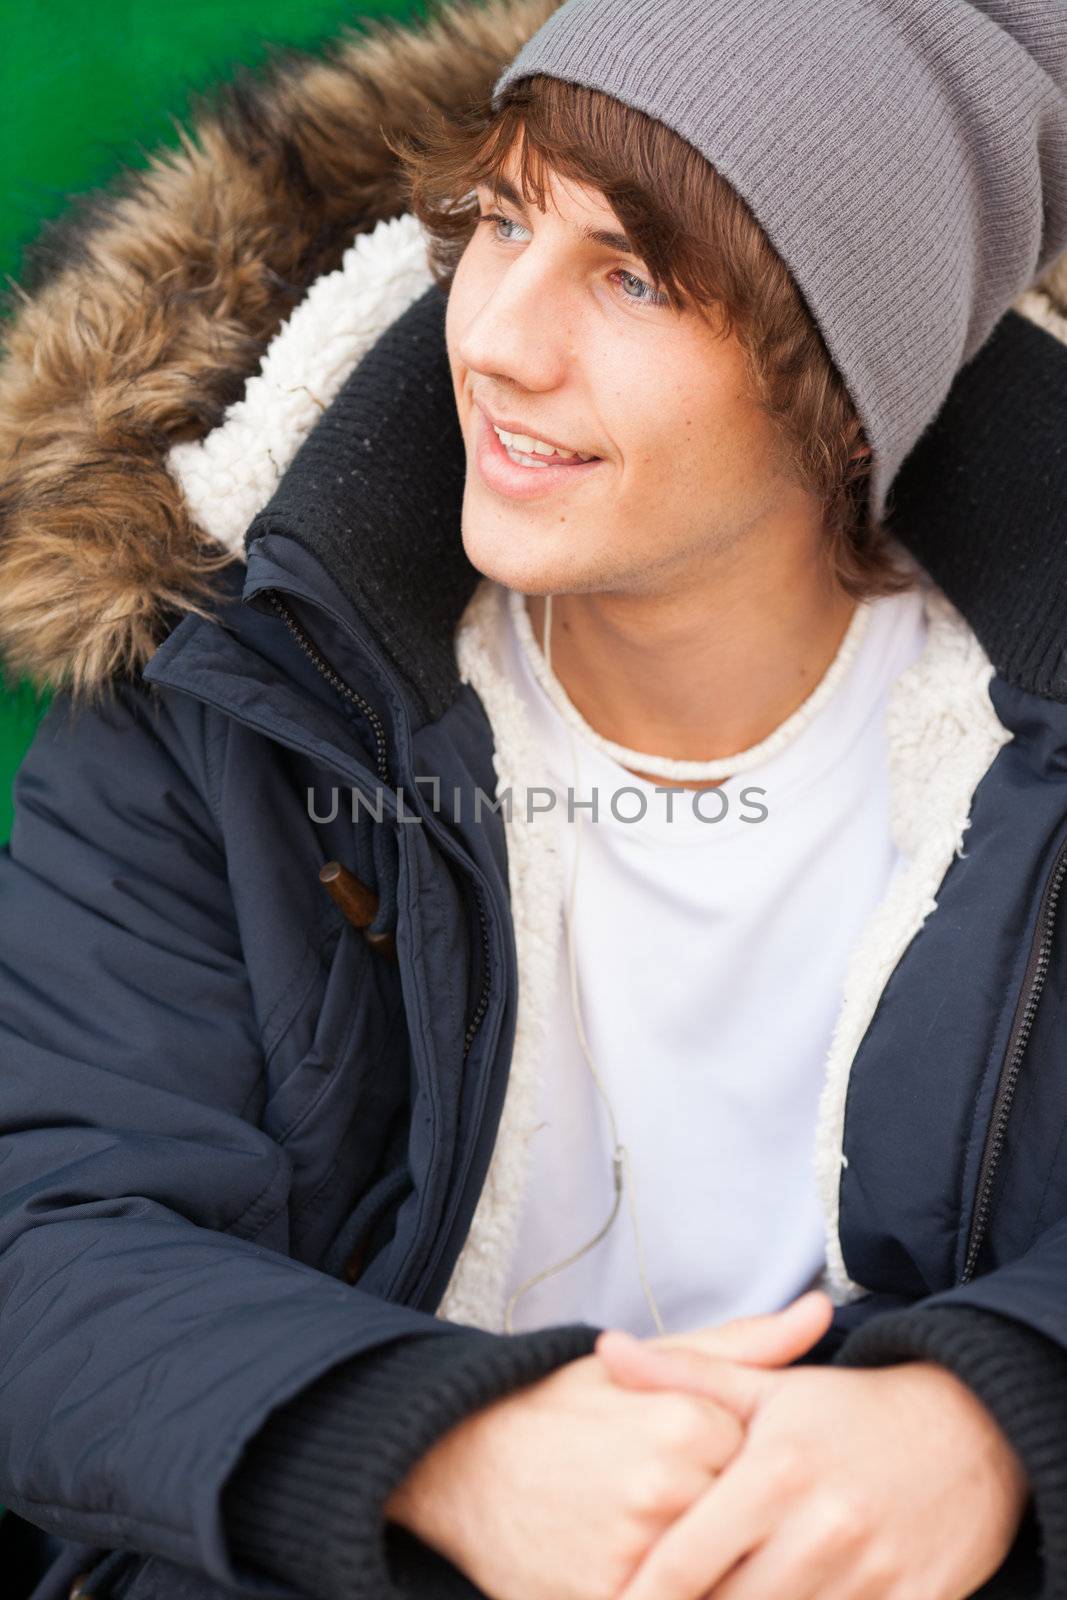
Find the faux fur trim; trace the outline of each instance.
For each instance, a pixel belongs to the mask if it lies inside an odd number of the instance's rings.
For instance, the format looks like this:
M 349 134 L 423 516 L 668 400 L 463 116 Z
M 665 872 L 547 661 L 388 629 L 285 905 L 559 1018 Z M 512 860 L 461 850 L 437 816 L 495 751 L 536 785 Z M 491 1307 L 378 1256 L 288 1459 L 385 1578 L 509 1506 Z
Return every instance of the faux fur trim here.
M 263 73 L 242 72 L 197 101 L 177 148 L 154 153 L 144 170 L 126 170 L 104 191 L 86 197 L 44 230 L 28 255 L 27 285 L 9 292 L 0 375 L 0 651 L 10 673 L 44 688 L 66 685 L 78 696 L 95 697 L 113 676 L 138 670 L 184 612 L 211 613 L 216 574 L 239 554 L 211 536 L 165 465 L 172 446 L 205 437 L 240 395 L 280 325 L 318 279 L 338 268 L 355 235 L 405 211 L 407 195 L 388 141 L 429 106 L 460 107 L 488 92 L 503 66 L 559 0 L 455 0 L 418 27 L 385 22 L 345 30 L 321 53 L 282 52 Z

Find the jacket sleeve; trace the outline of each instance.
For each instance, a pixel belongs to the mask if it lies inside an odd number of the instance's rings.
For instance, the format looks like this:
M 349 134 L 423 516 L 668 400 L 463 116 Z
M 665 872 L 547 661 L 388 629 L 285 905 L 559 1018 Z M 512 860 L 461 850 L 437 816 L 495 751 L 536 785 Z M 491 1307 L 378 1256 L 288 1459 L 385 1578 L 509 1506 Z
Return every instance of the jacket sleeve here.
M 307 1460 L 343 1470 L 332 1505 L 345 1498 L 356 1551 L 369 1561 L 381 1554 L 381 1512 L 391 1476 L 461 1409 L 589 1351 L 596 1332 L 581 1325 L 510 1337 L 482 1333 L 369 1295 L 257 1241 L 281 1238 L 290 1185 L 289 1155 L 256 1125 L 254 1113 L 265 1063 L 212 810 L 203 711 L 195 701 L 123 682 L 109 704 L 73 712 L 65 694 L 55 698 L 18 773 L 14 830 L 0 870 L 0 1502 L 58 1537 L 175 1562 L 241 1594 L 338 1600 L 351 1593 L 340 1565 L 324 1590 L 294 1586 L 282 1572 L 253 1571 L 234 1551 L 223 1514 L 223 1493 L 248 1444 L 297 1396 L 307 1400 Z M 317 1384 L 343 1375 L 350 1407 L 365 1419 L 354 1454 L 312 1428 Z
M 456 1568 L 414 1536 L 384 1521 L 383 1507 L 389 1492 L 447 1428 L 500 1394 L 540 1375 L 552 1365 L 592 1351 L 597 1330 L 582 1325 L 504 1337 L 466 1328 L 448 1341 L 409 1340 L 332 1372 L 275 1414 L 256 1438 L 224 1495 L 225 1516 L 235 1550 L 250 1567 L 287 1577 L 317 1599 L 378 1600 L 395 1595 L 409 1600 L 480 1600 L 482 1592 Z M 371 1481 L 363 1481 L 357 1502 L 350 1484 L 360 1461 L 370 1463 Z
M 999 1571 L 977 1592 L 983 1600 L 1067 1600 L 1067 1323 L 1065 1229 L 1058 1227 L 1028 1255 L 966 1285 L 870 1318 L 846 1338 L 832 1359 L 837 1365 L 878 1366 L 913 1360 L 931 1360 L 951 1370 L 985 1405 L 1021 1459 L 1032 1490 L 1014 1545 Z
M 390 1489 L 448 1425 L 524 1377 L 526 1357 L 521 1337 L 509 1348 L 471 1329 L 450 1347 L 437 1347 L 437 1362 L 427 1362 L 417 1339 L 330 1373 L 272 1417 L 251 1446 L 225 1494 L 227 1521 L 237 1550 L 250 1566 L 306 1582 L 309 1594 L 365 1600 L 396 1592 L 414 1600 L 482 1600 L 481 1591 L 417 1539 L 381 1523 L 381 1508 Z M 1024 1462 L 1033 1491 L 1012 1549 L 1000 1568 L 977 1593 L 981 1600 L 1060 1600 L 1067 1595 L 1067 1352 L 1045 1335 L 1003 1316 L 961 1305 L 938 1306 L 924 1300 L 871 1315 L 857 1304 L 862 1325 L 847 1335 L 832 1359 L 838 1365 L 873 1366 L 918 1359 L 935 1361 L 953 1371 L 985 1403 Z M 347 1486 L 355 1459 L 374 1459 L 375 1493 L 361 1493 L 358 1511 Z M 591 1350 L 597 1331 L 584 1329 Z

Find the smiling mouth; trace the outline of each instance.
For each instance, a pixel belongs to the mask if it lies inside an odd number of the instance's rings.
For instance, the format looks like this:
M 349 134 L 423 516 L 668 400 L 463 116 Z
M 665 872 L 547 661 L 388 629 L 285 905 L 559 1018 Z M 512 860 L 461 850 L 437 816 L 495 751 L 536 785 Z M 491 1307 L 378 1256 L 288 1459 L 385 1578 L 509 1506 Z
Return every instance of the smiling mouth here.
M 535 468 L 572 464 L 579 465 L 599 458 L 593 455 L 589 455 L 552 445 L 528 435 L 512 432 L 496 425 L 491 424 L 509 459 L 516 465 Z
M 573 450 L 557 442 L 543 440 L 495 422 L 480 404 L 475 403 L 477 421 L 469 455 L 481 482 L 491 492 L 513 502 L 532 502 L 567 493 L 606 466 L 604 457 Z

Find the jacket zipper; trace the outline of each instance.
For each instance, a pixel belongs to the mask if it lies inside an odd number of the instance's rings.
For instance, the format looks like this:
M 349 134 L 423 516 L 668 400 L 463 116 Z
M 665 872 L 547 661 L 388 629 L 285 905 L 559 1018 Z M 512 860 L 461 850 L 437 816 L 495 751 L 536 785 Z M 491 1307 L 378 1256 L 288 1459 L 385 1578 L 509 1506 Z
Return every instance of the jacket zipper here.
M 266 597 L 300 647 L 318 670 L 337 692 L 357 707 L 368 720 L 375 740 L 377 773 L 383 782 L 388 784 L 389 777 L 385 728 L 381 717 L 372 705 L 345 682 L 322 654 L 276 591 L 266 590 Z M 475 904 L 480 925 L 482 977 L 480 993 L 464 1036 L 462 1062 L 466 1061 L 481 1023 L 488 1007 L 490 966 L 488 925 L 481 893 L 477 885 L 472 883 Z
M 390 1298 L 397 1294 L 398 1286 L 411 1305 L 422 1307 L 427 1289 L 435 1275 L 440 1261 L 453 1233 L 455 1216 L 466 1200 L 469 1176 L 474 1154 L 474 1142 L 469 1139 L 451 1183 L 441 1229 L 428 1250 L 404 1263 L 390 1282 L 387 1292 Z M 466 1033 L 462 1058 L 465 1062 L 487 1006 L 489 992 L 488 975 L 490 958 L 487 922 L 482 911 L 480 893 L 475 890 L 481 925 L 481 956 L 483 979 L 479 1001 Z M 483 1077 L 482 1088 L 473 1115 L 475 1124 L 480 1127 L 487 1093 Z
M 474 898 L 479 919 L 481 948 L 482 979 L 479 996 L 474 1012 L 465 1033 L 462 1059 L 466 1060 L 488 1005 L 489 993 L 489 976 L 490 960 L 488 926 L 480 891 L 475 884 L 474 889 Z
M 337 692 L 356 706 L 368 720 L 375 738 L 377 774 L 386 785 L 389 778 L 384 724 L 378 713 L 369 702 L 350 687 L 330 665 L 298 622 L 290 609 L 273 590 L 266 590 L 266 597 L 298 644 L 319 671 Z
M 1008 1123 L 1024 1056 L 1050 963 L 1052 941 L 1061 887 L 1067 870 L 1067 841 L 1061 845 L 1043 891 L 1037 923 L 1025 971 L 1022 990 L 1013 1022 L 982 1157 L 965 1264 L 960 1281 L 965 1284 L 974 1277 L 978 1259 L 988 1230 L 993 1188 L 1005 1141 Z

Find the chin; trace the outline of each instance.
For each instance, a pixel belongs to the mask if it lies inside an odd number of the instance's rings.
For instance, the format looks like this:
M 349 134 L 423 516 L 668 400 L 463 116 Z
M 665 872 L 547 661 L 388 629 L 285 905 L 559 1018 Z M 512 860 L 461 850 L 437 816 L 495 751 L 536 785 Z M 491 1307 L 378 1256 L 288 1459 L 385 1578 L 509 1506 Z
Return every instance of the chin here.
M 542 530 L 524 525 L 518 517 L 511 526 L 511 519 L 486 519 L 464 515 L 462 533 L 465 554 L 477 571 L 506 587 L 531 596 L 563 592 L 576 586 L 573 551 L 548 547 Z M 594 583 L 577 585 L 584 588 L 598 586 Z

